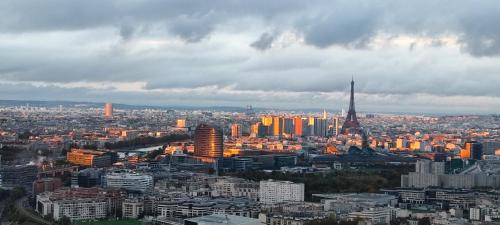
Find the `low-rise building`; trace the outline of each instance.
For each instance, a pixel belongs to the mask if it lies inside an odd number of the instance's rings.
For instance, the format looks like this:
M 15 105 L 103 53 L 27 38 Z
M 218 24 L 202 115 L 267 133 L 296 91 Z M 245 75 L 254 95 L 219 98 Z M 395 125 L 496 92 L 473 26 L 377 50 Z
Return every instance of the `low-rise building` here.
M 136 219 L 143 216 L 144 210 L 144 203 L 142 199 L 137 198 L 133 198 L 131 199 L 125 199 L 122 203 L 122 216 L 123 218 Z
M 52 215 L 53 219 L 57 221 L 67 216 L 71 221 L 92 220 L 101 219 L 105 218 L 109 215 L 117 215 L 115 213 L 119 210 L 118 205 L 121 206 L 121 193 L 113 191 L 106 191 L 102 189 L 94 188 L 62 188 L 52 192 L 45 192 L 36 196 L 36 211 L 43 216 Z
M 136 192 L 140 192 L 144 193 L 149 192 L 153 190 L 154 182 L 152 176 L 148 174 L 136 173 L 130 171 L 122 170 L 117 171 L 113 171 L 106 174 L 105 179 L 105 187 L 110 188 L 122 189 L 127 191 Z
M 245 197 L 254 200 L 258 200 L 259 196 L 259 183 L 239 178 L 227 177 L 219 178 L 215 183 L 211 184 L 212 194 L 213 197 Z
M 112 158 L 111 153 L 100 151 L 84 149 L 71 149 L 67 154 L 67 160 L 71 163 L 77 165 L 91 167 L 99 167 L 97 168 L 110 166 L 112 163 Z

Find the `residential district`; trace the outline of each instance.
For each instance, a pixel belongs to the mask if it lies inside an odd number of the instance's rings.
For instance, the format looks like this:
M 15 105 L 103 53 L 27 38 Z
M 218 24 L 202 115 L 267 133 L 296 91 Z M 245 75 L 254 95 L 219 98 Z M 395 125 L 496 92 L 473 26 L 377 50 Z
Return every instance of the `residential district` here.
M 216 224 L 239 225 L 390 224 L 500 224 L 500 115 L 447 116 L 382 114 L 356 114 L 354 103 L 354 82 L 352 82 L 349 110 L 340 112 L 305 112 L 247 108 L 242 110 L 232 109 L 177 109 L 129 107 L 124 105 L 80 103 L 68 104 L 2 102 L 0 110 L 1 188 L 0 192 L 2 224 L 114 224 L 209 225 Z

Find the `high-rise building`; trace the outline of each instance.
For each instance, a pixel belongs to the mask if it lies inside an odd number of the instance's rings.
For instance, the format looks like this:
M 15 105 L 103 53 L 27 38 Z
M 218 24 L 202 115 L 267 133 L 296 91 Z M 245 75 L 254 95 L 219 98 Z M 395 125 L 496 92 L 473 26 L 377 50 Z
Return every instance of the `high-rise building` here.
M 314 134 L 315 136 L 324 137 L 327 135 L 327 120 L 322 118 L 314 118 Z
M 113 116 L 113 108 L 112 103 L 105 103 L 104 110 L 104 116 L 107 117 L 108 117 L 108 118 Z
M 241 124 L 232 124 L 231 127 L 231 135 L 233 138 L 237 138 L 242 136 L 242 128 Z
M 185 128 L 186 126 L 186 120 L 184 119 L 177 119 L 176 124 L 176 128 Z
M 258 137 L 259 135 L 259 125 L 262 123 L 260 122 L 253 124 L 250 126 L 250 136 L 253 137 Z
M 334 136 L 335 135 L 338 135 L 340 131 L 339 118 L 337 117 L 336 116 L 333 120 L 333 125 L 335 132 Z
M 271 127 L 269 126 L 264 125 L 264 124 L 260 122 L 256 124 L 258 125 L 258 126 L 257 130 L 258 128 L 257 136 L 259 137 L 263 137 L 267 136 L 271 134 Z
M 303 129 L 302 118 L 300 117 L 295 117 L 293 121 L 294 121 L 294 132 L 295 136 L 299 136 L 297 137 L 303 136 Z
M 283 118 L 282 118 L 278 116 L 274 116 L 272 120 L 272 135 L 275 136 L 281 136 L 283 132 Z
M 309 118 L 301 118 L 302 122 L 302 136 L 311 136 L 311 126 L 309 124 Z
M 483 152 L 483 148 L 482 144 L 475 141 L 469 141 L 464 144 L 464 148 L 460 150 L 460 157 L 463 159 L 468 159 L 481 160 L 482 158 Z
M 488 155 L 492 155 L 496 154 L 496 151 L 499 150 L 500 150 L 500 141 L 489 140 L 487 141 L 482 142 L 483 146 L 483 154 Z
M 223 132 L 218 128 L 205 124 L 201 124 L 197 126 L 195 131 L 194 144 L 194 156 L 204 157 L 215 158 L 223 157 Z
M 294 132 L 294 119 L 292 118 L 285 118 L 283 119 L 284 123 L 283 127 L 283 132 L 286 134 L 293 134 Z
M 263 116 L 261 119 L 262 124 L 265 126 L 271 126 L 273 122 L 273 117 L 271 116 Z
M 313 136 L 315 135 L 314 132 L 315 131 L 314 128 L 315 117 L 309 117 L 308 120 L 308 124 L 307 122 L 308 128 L 307 126 L 308 133 L 307 131 L 307 136 Z

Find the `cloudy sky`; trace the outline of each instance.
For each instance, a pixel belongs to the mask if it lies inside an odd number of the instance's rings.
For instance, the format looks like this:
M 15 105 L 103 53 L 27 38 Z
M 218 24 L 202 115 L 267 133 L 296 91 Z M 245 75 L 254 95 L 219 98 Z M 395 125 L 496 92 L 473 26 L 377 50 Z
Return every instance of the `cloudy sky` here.
M 284 108 L 288 109 L 311 108 L 339 109 L 348 107 L 348 92 L 351 75 L 355 76 L 358 111 L 382 112 L 500 113 L 500 1 L 424 0 L 407 1 L 391 0 L 377 1 L 337 0 L 250 0 L 149 0 L 112 1 L 100 0 L 71 1 L 63 0 L 2 0 L 0 6 L 0 99 L 93 101 L 148 105 L 223 106 L 246 106 Z

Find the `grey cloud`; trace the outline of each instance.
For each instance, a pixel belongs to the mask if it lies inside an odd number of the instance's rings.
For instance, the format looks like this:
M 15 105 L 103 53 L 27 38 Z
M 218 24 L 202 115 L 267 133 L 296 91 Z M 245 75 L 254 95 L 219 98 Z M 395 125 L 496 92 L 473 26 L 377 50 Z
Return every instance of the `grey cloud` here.
M 463 17 L 461 23 L 464 32 L 462 41 L 464 42 L 464 50 L 476 56 L 496 56 L 500 55 L 500 28 L 498 25 L 498 21 L 500 21 L 500 4 L 497 3 L 495 8 L 482 8 L 478 9 L 477 5 L 472 12 Z
M 437 1 L 390 1 L 378 2 L 358 0 L 318 1 L 227 1 L 223 0 L 205 1 L 186 0 L 116 1 L 91 0 L 83 2 L 73 2 L 62 0 L 41 1 L 0 1 L 0 81 L 27 82 L 104 82 L 146 82 L 145 95 L 133 92 L 113 93 L 114 100 L 141 102 L 141 98 L 162 98 L 161 94 L 151 94 L 175 88 L 185 88 L 187 96 L 172 94 L 172 98 L 192 104 L 254 102 L 261 102 L 274 97 L 273 104 L 294 106 L 309 102 L 307 98 L 322 98 L 321 93 L 347 93 L 350 76 L 355 74 L 357 92 L 369 96 L 384 96 L 379 103 L 392 104 L 398 101 L 411 101 L 411 96 L 417 94 L 441 97 L 454 96 L 487 96 L 498 97 L 500 40 L 500 28 L 496 23 L 500 18 L 500 2 Z M 414 47 L 412 51 L 396 49 L 366 49 L 370 41 L 380 33 L 394 37 L 412 35 L 434 39 L 430 45 L 433 49 Z M 17 96 L 31 97 L 99 99 L 104 93 L 90 89 L 34 89 L 30 86 L 22 86 Z M 278 32 L 296 32 L 309 46 L 298 43 L 285 48 L 268 48 L 274 43 L 279 43 L 281 37 Z M 142 49 L 140 41 L 161 38 L 168 41 L 173 35 L 182 39 L 188 44 L 156 44 Z M 443 44 L 438 38 L 443 35 L 457 37 L 465 54 L 461 54 Z M 235 96 L 216 93 L 208 87 L 241 91 L 251 94 Z M 7 87 L 0 96 L 4 98 L 14 98 L 16 93 Z M 396 99 L 387 97 L 394 94 L 409 96 Z M 231 36 L 231 43 L 216 39 Z M 122 51 L 112 51 L 117 44 Z M 194 88 L 208 91 L 193 92 Z M 301 104 L 293 104 L 294 98 Z M 250 38 L 237 39 L 244 35 Z M 289 93 L 283 96 L 276 93 Z
M 259 39 L 250 44 L 250 46 L 258 50 L 266 50 L 270 48 L 275 38 L 275 35 L 265 32 L 259 38 Z
M 197 16 L 188 16 L 182 15 L 174 19 L 169 28 L 170 31 L 175 34 L 182 38 L 188 42 L 199 42 L 209 34 L 212 32 L 215 21 L 214 15 L 208 14 L 207 15 Z
M 128 24 L 123 24 L 120 28 L 120 36 L 121 36 L 123 40 L 127 41 L 131 39 L 135 31 L 134 27 L 132 25 Z
M 475 56 L 497 56 L 500 52 L 500 29 L 495 22 L 500 20 L 500 2 L 494 1 L 473 2 L 469 1 L 403 1 L 390 0 L 382 2 L 363 0 L 355 0 L 317 1 L 313 2 L 280 0 L 270 2 L 265 0 L 243 1 L 217 0 L 207 2 L 192 0 L 145 1 L 92 0 L 81 2 L 60 0 L 34 1 L 19 1 L 9 0 L 0 2 L 0 13 L 2 17 L 0 24 L 0 32 L 33 32 L 60 30 L 75 30 L 111 26 L 117 26 L 127 20 L 133 20 L 137 26 L 152 24 L 164 24 L 165 29 L 189 42 L 198 42 L 217 30 L 218 25 L 249 17 L 261 21 L 273 28 L 294 29 L 303 33 L 307 43 L 317 47 L 324 48 L 334 45 L 353 48 L 363 48 L 377 33 L 384 32 L 395 34 L 420 34 L 432 37 L 449 34 L 460 36 L 463 43 L 463 50 Z M 262 36 L 260 40 L 250 44 L 257 48 L 266 47 L 266 43 L 270 41 L 270 36 Z M 122 37 L 127 37 L 129 29 L 122 27 Z
M 259 55 L 243 57 L 233 53 L 231 49 L 200 49 L 192 53 L 181 50 L 164 53 L 164 48 L 153 51 L 146 55 L 130 55 L 126 54 L 117 56 L 98 55 L 81 55 L 77 57 L 68 57 L 62 52 L 55 51 L 35 53 L 29 49 L 22 50 L 0 45 L 0 80 L 25 81 L 60 82 L 145 82 L 148 90 L 175 88 L 195 88 L 208 86 L 231 87 L 237 90 L 248 90 L 303 92 L 346 92 L 351 74 L 356 76 L 358 91 L 369 94 L 401 94 L 424 93 L 442 96 L 452 95 L 487 96 L 500 96 L 496 84 L 500 83 L 500 77 L 497 73 L 499 64 L 494 62 L 487 67 L 478 62 L 456 61 L 440 54 L 419 59 L 411 55 L 395 55 L 383 57 L 370 53 L 360 53 L 353 57 L 337 56 L 334 62 L 328 60 L 329 53 L 316 53 L 320 50 L 302 52 L 302 51 L 266 56 Z M 471 60 L 464 56 L 462 60 Z
M 348 5 L 344 8 L 335 8 L 324 15 L 320 15 L 299 23 L 299 29 L 304 30 L 305 36 L 305 41 L 310 44 L 321 48 L 328 47 L 332 45 L 338 45 L 346 47 L 354 47 L 356 48 L 365 47 L 369 40 L 376 33 L 377 27 L 378 14 L 375 9 L 365 9 L 352 5 Z

